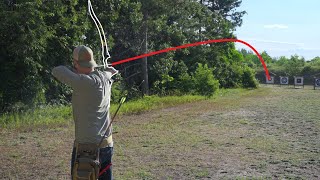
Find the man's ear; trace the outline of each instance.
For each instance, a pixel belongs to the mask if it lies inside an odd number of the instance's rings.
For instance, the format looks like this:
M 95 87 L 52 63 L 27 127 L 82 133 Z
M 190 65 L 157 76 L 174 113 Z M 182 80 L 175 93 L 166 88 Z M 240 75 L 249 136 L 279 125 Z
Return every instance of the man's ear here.
M 74 61 L 73 63 L 75 68 L 78 69 L 79 67 L 79 65 L 77 61 Z

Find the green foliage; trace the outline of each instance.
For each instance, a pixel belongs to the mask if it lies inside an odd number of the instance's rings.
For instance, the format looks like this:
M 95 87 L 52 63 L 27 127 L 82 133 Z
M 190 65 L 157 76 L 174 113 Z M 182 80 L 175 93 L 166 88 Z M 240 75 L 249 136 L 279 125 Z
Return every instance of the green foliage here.
M 127 102 L 128 103 L 123 104 L 122 108 L 121 109 L 121 113 L 127 114 L 136 113 L 137 113 L 154 109 L 158 108 L 162 108 L 174 106 L 180 104 L 202 100 L 206 99 L 202 96 L 197 96 L 188 95 L 184 96 L 168 96 L 164 97 L 154 96 L 144 96 L 143 98 Z M 114 109 L 117 106 L 113 106 Z
M 320 57 L 318 56 L 314 58 L 308 63 L 312 66 L 320 66 Z
M 261 53 L 261 56 L 265 62 L 267 66 L 272 63 L 272 59 L 270 55 L 266 53 L 268 52 L 264 51 Z M 260 59 L 259 62 L 261 65 Z
M 178 86 L 178 90 L 184 94 L 191 93 L 191 94 L 193 93 L 195 88 L 194 89 L 194 84 L 192 80 L 192 77 L 186 72 L 181 74 L 180 74 L 178 78 L 177 84 Z
M 289 58 L 282 56 L 278 58 L 273 58 L 268 55 L 266 51 L 262 51 L 261 55 L 265 62 L 271 75 L 282 76 L 289 76 L 293 79 L 293 76 L 305 76 L 305 84 L 313 84 L 313 77 L 319 76 L 320 72 L 319 68 L 320 66 L 320 58 L 318 57 L 313 58 L 310 62 L 306 62 L 304 58 L 297 55 L 293 55 Z M 239 51 L 244 57 L 245 61 L 247 61 L 246 65 L 255 69 L 256 73 L 256 77 L 260 82 L 265 82 L 265 72 L 258 58 L 250 51 L 245 50 L 244 48 Z M 256 87 L 253 77 L 248 79 L 253 79 L 246 82 L 242 82 L 243 87 L 248 86 L 248 82 L 252 87 Z M 250 77 L 249 76 L 251 70 L 245 68 L 244 71 L 248 72 L 249 74 L 245 75 L 246 77 Z
M 249 51 L 245 49 L 241 49 L 240 52 L 243 55 L 245 63 L 246 64 L 250 67 L 256 68 L 257 67 L 261 67 L 261 62 L 257 55 L 251 51 Z M 265 62 L 268 67 L 275 61 L 266 51 L 263 51 L 261 54 L 261 56 Z
M 237 8 L 241 5 L 242 1 L 243 0 L 208 0 L 206 4 L 205 4 L 208 8 L 210 10 L 217 13 L 218 16 L 222 16 L 227 23 L 231 26 L 231 29 L 233 29 L 238 26 L 241 26 L 242 22 L 242 18 L 244 14 L 246 14 L 245 10 L 240 12 L 235 10 Z M 227 18 L 229 16 L 232 18 Z
M 41 107 L 36 108 L 32 109 L 29 109 L 23 112 L 18 112 L 18 111 L 7 113 L 0 115 L 0 126 L 4 128 L 10 128 L 29 127 L 33 127 L 39 125 L 59 125 L 66 124 L 70 122 L 72 122 L 72 111 L 70 106 L 43 106 Z
M 303 69 L 302 69 L 300 74 L 305 75 L 303 76 L 315 77 L 319 77 L 320 75 L 320 66 L 313 66 L 309 64 L 305 66 L 304 65 Z
M 161 61 L 156 61 L 151 68 L 151 73 L 154 77 L 153 78 L 157 79 L 153 84 L 153 91 L 158 94 L 163 95 L 165 95 L 166 91 L 172 89 L 173 84 L 171 83 L 174 81 L 174 77 L 171 76 L 171 72 L 173 68 L 177 62 L 173 60 L 169 57 L 170 58 L 164 58 L 159 60 Z
M 300 58 L 298 55 L 294 55 L 293 57 L 292 55 L 288 62 L 284 65 L 285 69 L 286 72 L 291 76 L 295 76 L 300 75 L 300 73 L 305 63 L 305 62 L 304 58 Z
M 115 75 L 116 77 L 115 76 L 116 81 L 114 82 L 113 83 L 111 91 L 111 102 L 114 103 L 118 103 L 122 97 L 126 96 L 128 94 L 128 90 L 127 92 L 123 79 L 120 74 Z
M 198 67 L 192 77 L 193 85 L 195 92 L 200 95 L 211 97 L 219 88 L 219 81 L 215 79 L 213 73 L 213 69 L 208 67 L 207 65 L 198 64 Z
M 255 71 L 251 68 L 250 68 L 247 66 L 245 66 L 243 70 L 242 79 L 242 87 L 247 88 L 257 88 L 258 84 L 258 82 L 255 77 Z
M 3 101 L 0 105 L 0 109 L 6 111 L 14 110 L 15 104 L 22 104 L 29 108 L 35 105 L 49 102 L 56 103 L 61 103 L 70 100 L 71 91 L 63 85 L 55 83 L 50 72 L 52 67 L 59 64 L 68 64 L 71 60 L 72 45 L 76 44 L 80 38 L 80 26 L 73 26 L 72 22 L 78 23 L 82 14 L 75 10 L 78 1 L 68 2 L 54 1 L 48 1 L 44 3 L 40 1 L 34 1 L 32 2 L 16 2 L 15 4 L 7 5 L 2 4 L 1 17 L 5 17 L 1 22 L 0 32 L 3 39 L 1 47 L 6 47 L 0 51 L 0 60 L 3 65 L 0 67 L 1 81 L 1 88 Z
M 274 63 L 279 66 L 283 66 L 288 63 L 289 59 L 288 59 L 284 56 L 282 56 Z
M 239 87 L 250 88 L 256 88 L 258 83 L 255 77 L 255 72 L 252 68 L 252 67 L 261 66 L 261 63 L 258 57 L 250 51 L 243 49 L 239 50 L 241 51 L 231 50 L 230 49 L 229 58 L 231 61 L 222 56 L 220 60 L 220 62 L 224 62 L 223 66 L 218 68 L 215 72 L 215 74 L 220 83 L 220 87 L 227 88 Z M 262 53 L 265 57 L 271 63 L 271 57 L 265 52 Z
M 0 14 L 2 18 L 0 24 L 0 35 L 1 39 L 0 60 L 0 112 L 23 110 L 42 104 L 70 104 L 72 91 L 70 87 L 57 82 L 51 75 L 51 69 L 58 65 L 70 65 L 72 61 L 72 51 L 75 45 L 84 44 L 89 46 L 95 51 L 95 58 L 101 65 L 101 56 L 99 36 L 95 26 L 87 12 L 87 2 L 78 0 L 72 1 L 44 1 L 37 0 L 33 1 L 13 1 L 9 3 L 3 0 L 0 4 Z M 128 0 L 120 1 L 107 0 L 93 2 L 93 7 L 105 30 L 110 52 L 113 61 L 142 54 L 142 44 L 147 41 L 148 51 L 152 51 L 207 39 L 234 37 L 233 32 L 237 26 L 241 26 L 244 11 L 236 11 L 241 4 L 241 0 L 219 1 L 210 0 L 202 4 L 197 1 L 181 0 L 177 1 L 165 0 L 144 0 L 132 1 Z M 197 93 L 212 96 L 212 89 L 216 89 L 218 79 L 221 87 L 241 87 L 241 70 L 237 69 L 235 63 L 244 63 L 242 55 L 236 51 L 233 43 L 222 43 L 185 49 L 148 58 L 149 68 L 149 83 L 152 87 L 153 92 L 160 95 Z M 130 100 L 141 96 L 141 67 L 136 61 L 116 66 L 122 73 L 122 82 L 115 82 L 112 91 L 112 101 L 117 102 L 122 93 L 127 93 Z M 214 67 L 214 72 L 216 79 L 211 76 L 213 70 L 206 66 L 198 67 L 197 63 L 206 64 L 210 67 Z M 201 88 L 202 84 L 207 87 Z
M 0 88 L 2 92 L 2 97 L 3 101 L 0 105 L 0 110 L 8 111 L 17 104 L 24 104 L 27 106 L 46 102 L 44 95 L 46 89 L 43 83 L 42 75 L 45 73 L 43 66 L 44 59 L 41 58 L 45 53 L 45 46 L 47 45 L 46 38 L 52 37 L 52 32 L 49 31 L 44 21 L 44 15 L 41 11 L 42 4 L 38 1 L 33 2 L 27 2 L 18 4 L 13 7 L 7 6 L 0 6 L 0 16 L 3 17 L 0 23 L 1 40 L 0 45 L 2 47 L 0 51 L 0 61 L 1 65 L 0 70 L 1 83 Z
M 294 55 L 289 58 L 282 56 L 278 58 L 273 58 L 273 60 L 270 66 L 268 66 L 269 72 L 278 76 L 291 76 L 289 77 L 298 76 L 304 76 L 305 78 L 304 83 L 307 84 L 313 84 L 313 77 L 318 77 L 320 73 L 319 58 L 320 57 L 316 57 L 311 60 L 306 62 L 304 58 L 297 55 Z M 262 67 L 260 68 L 256 68 L 257 73 L 256 77 L 262 82 L 265 82 L 265 73 Z

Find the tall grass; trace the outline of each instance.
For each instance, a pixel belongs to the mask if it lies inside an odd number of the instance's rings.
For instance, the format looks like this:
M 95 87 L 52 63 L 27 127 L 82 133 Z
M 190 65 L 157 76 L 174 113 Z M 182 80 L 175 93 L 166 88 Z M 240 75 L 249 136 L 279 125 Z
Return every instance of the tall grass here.
M 49 126 L 66 125 L 72 123 L 72 111 L 71 106 L 45 106 L 41 107 L 22 112 L 7 113 L 0 115 L 0 128 L 32 128 L 36 126 Z M 146 96 L 140 99 L 129 101 L 124 103 L 120 109 L 119 114 L 130 114 L 139 113 L 156 109 L 170 107 L 175 106 L 181 104 L 193 102 L 208 99 L 204 96 L 192 95 L 185 95 L 183 96 L 168 96 L 164 97 L 154 96 Z M 248 93 L 248 90 L 242 89 L 222 89 L 209 99 L 213 100 L 222 96 L 226 97 L 229 96 L 234 97 L 234 95 L 244 95 Z M 111 104 L 110 111 L 112 115 L 115 112 L 119 104 Z
M 47 125 L 45 126 L 59 125 L 63 125 L 68 124 L 72 122 L 72 110 L 70 106 L 45 106 L 23 112 L 7 113 L 0 115 L 0 128 L 15 128 L 40 126 Z M 191 102 L 206 99 L 202 96 L 195 96 L 187 95 L 185 96 L 171 96 L 167 97 L 149 96 L 136 100 L 125 102 L 120 109 L 119 114 L 127 114 L 138 113 L 154 109 L 167 107 L 174 106 L 180 104 Z M 110 110 L 112 115 L 118 107 L 118 104 L 112 104 Z
M 175 106 L 175 105 L 187 103 L 196 101 L 203 100 L 206 98 L 203 96 L 185 95 L 187 96 L 168 96 L 164 97 L 154 96 L 146 96 L 140 99 L 133 101 L 128 102 L 123 104 L 120 111 L 120 114 L 127 114 L 138 113 L 155 109 L 169 107 Z M 111 112 L 115 112 L 116 109 L 118 105 L 113 105 L 110 110 Z
M 0 115 L 0 127 L 5 128 L 13 128 L 28 127 L 40 125 L 60 125 L 65 124 L 71 122 L 72 112 L 71 107 L 69 106 L 44 106 L 46 107 L 41 107 L 33 109 L 28 110 L 24 112 L 20 112 L 6 113 L 2 115 Z

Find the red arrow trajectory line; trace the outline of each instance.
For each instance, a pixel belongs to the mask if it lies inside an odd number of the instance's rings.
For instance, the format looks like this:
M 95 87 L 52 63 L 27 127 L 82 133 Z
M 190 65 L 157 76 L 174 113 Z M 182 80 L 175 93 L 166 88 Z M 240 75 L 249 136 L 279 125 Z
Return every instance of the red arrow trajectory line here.
M 129 58 L 125 59 L 115 62 L 112 63 L 112 66 L 118 65 L 124 63 L 131 61 L 132 61 L 146 57 L 147 57 L 163 53 L 170 51 L 174 51 L 180 49 L 196 46 L 207 44 L 225 42 L 238 42 L 244 44 L 252 49 L 258 57 L 264 68 L 266 76 L 270 81 L 270 77 L 269 72 L 264 61 L 262 57 L 253 46 L 246 42 L 238 39 L 217 39 L 213 40 L 210 40 L 193 43 L 181 45 L 181 46 L 172 47 L 157 51 L 152 52 Z

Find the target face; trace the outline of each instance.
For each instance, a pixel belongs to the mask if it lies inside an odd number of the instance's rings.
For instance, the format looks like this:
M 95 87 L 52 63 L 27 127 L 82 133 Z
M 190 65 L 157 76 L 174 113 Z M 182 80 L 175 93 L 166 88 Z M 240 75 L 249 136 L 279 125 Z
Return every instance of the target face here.
M 270 76 L 270 80 L 268 80 L 267 76 L 266 79 L 266 83 L 270 84 L 274 84 L 274 77 L 272 76 Z
M 316 87 L 320 87 L 320 79 L 315 79 L 315 85 Z
M 281 77 L 280 79 L 280 83 L 283 84 L 288 84 L 288 80 L 289 82 L 288 77 Z
M 303 79 L 304 81 L 303 77 L 296 77 L 294 78 L 295 82 L 294 80 L 295 84 L 295 85 L 299 85 L 303 86 Z

